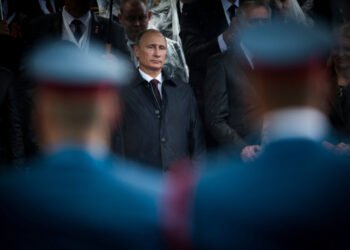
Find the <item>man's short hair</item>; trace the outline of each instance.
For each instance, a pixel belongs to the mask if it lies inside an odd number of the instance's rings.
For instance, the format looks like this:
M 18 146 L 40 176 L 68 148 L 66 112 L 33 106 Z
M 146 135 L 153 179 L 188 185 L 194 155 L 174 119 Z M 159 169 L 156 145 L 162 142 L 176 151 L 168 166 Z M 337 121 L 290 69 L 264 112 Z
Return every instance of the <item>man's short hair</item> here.
M 147 0 L 121 0 L 120 5 L 120 11 L 121 13 L 123 9 L 125 5 L 125 4 L 129 3 L 133 4 L 142 3 L 145 5 L 147 10 L 149 10 L 149 6 L 148 5 Z
M 161 31 L 154 29 L 147 29 L 143 31 L 139 33 L 139 34 L 136 39 L 135 44 L 135 45 L 139 45 L 141 40 L 142 40 L 143 36 L 149 33 L 159 34 L 163 36 L 164 39 L 166 44 L 167 44 L 166 38 L 165 37 Z
M 272 11 L 271 8 L 265 1 L 261 0 L 248 0 L 241 3 L 237 11 L 237 19 L 243 21 L 245 20 L 245 10 L 248 8 L 253 8 L 251 7 L 257 8 L 261 7 L 265 8 L 268 12 L 269 16 L 270 19 L 272 15 Z

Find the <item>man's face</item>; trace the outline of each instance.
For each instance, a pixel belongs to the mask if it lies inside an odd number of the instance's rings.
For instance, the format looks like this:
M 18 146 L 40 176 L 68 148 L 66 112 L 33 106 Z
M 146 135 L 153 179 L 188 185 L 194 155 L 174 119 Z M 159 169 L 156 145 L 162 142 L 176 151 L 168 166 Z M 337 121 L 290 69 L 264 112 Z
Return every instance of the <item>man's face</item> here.
M 65 4 L 67 7 L 67 5 L 71 7 L 74 7 L 76 9 L 87 11 L 91 8 L 90 7 L 91 1 L 89 0 L 65 0 Z
M 150 32 L 144 35 L 140 41 L 139 45 L 135 46 L 135 54 L 139 61 L 140 69 L 146 72 L 146 73 L 151 71 L 154 72 L 160 72 L 166 60 L 167 46 L 164 36 L 159 33 Z
M 264 7 L 250 7 L 252 8 L 248 8 L 245 12 L 246 16 L 246 22 L 245 22 L 247 26 L 258 25 L 265 24 L 270 21 L 269 13 L 267 9 Z
M 333 56 L 334 64 L 337 70 L 340 71 L 345 71 L 350 72 L 350 38 L 341 37 L 338 41 L 338 46 L 337 48 L 333 50 Z
M 147 9 L 144 3 L 140 2 L 127 2 L 123 7 L 120 14 L 119 15 L 119 21 L 120 23 L 124 28 L 129 39 L 133 41 L 135 41 L 138 34 L 146 29 L 147 29 L 149 21 L 151 17 L 151 12 L 147 11 Z

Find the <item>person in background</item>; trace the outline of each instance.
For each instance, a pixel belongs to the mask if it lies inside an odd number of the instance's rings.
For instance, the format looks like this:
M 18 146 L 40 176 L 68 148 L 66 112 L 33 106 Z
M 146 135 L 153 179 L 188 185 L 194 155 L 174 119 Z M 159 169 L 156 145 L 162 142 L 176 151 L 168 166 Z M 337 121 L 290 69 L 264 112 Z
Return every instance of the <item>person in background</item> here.
M 115 151 L 129 159 L 137 161 L 150 166 L 153 166 L 164 171 L 168 170 L 172 164 L 185 158 L 196 159 L 204 153 L 204 142 L 202 132 L 201 123 L 198 114 L 196 101 L 190 86 L 186 83 L 178 79 L 169 77 L 163 69 L 167 54 L 167 41 L 163 35 L 157 30 L 149 29 L 140 33 L 136 41 L 134 48 L 134 53 L 139 63 L 138 73 L 136 78 L 131 85 L 124 88 L 121 93 L 124 115 L 122 122 L 114 141 L 115 147 Z
M 231 19 L 236 15 L 237 8 L 239 7 L 240 1 L 236 0 L 195 0 L 188 3 L 184 3 L 182 10 L 180 29 L 180 36 L 182 40 L 184 51 L 190 74 L 189 82 L 193 89 L 198 102 L 200 115 L 203 117 L 204 113 L 204 102 L 203 85 L 206 74 L 207 61 L 210 56 L 227 51 L 228 46 L 231 42 L 232 37 L 235 32 L 235 26 Z
M 120 119 L 120 108 L 117 88 L 131 77 L 128 63 L 119 59 L 101 57 L 101 52 L 92 47 L 88 55 L 70 42 L 63 41 L 56 44 L 45 45 L 26 64 L 31 73 L 38 83 L 38 87 L 35 97 L 36 107 L 36 125 L 42 147 L 43 154 L 25 166 L 25 170 L 19 170 L 0 173 L 0 230 L 3 232 L 0 237 L 2 247 L 7 249 L 160 249 L 162 245 L 157 208 L 160 180 L 157 173 L 151 173 L 112 156 L 109 150 L 111 132 Z
M 235 21 L 236 25 L 236 38 L 230 49 L 226 52 L 215 55 L 208 59 L 207 73 L 204 85 L 205 109 L 205 116 L 206 126 L 209 130 L 217 146 L 232 146 L 240 151 L 248 145 L 253 136 L 260 128 L 254 123 L 259 123 L 253 119 L 254 105 L 246 101 L 248 95 L 254 95 L 254 89 L 252 89 L 248 80 L 244 69 L 249 68 L 254 71 L 254 65 L 253 61 L 245 47 L 237 38 L 242 30 L 253 25 L 263 25 L 269 22 L 271 18 L 271 10 L 269 6 L 261 1 L 244 1 L 239 7 Z
M 109 30 L 108 19 L 100 18 L 90 11 L 91 0 L 65 0 L 64 5 L 61 11 L 54 14 L 45 15 L 35 19 L 28 25 L 26 32 L 26 39 L 30 48 L 33 46 L 40 46 L 40 43 L 49 40 L 56 40 L 54 41 L 64 40 L 72 42 L 82 49 L 88 51 L 91 43 L 97 43 L 95 42 L 105 43 L 110 42 L 112 47 L 112 53 L 122 52 L 126 55 L 128 55 L 128 51 L 126 47 L 124 39 L 125 35 L 123 28 L 113 21 Z

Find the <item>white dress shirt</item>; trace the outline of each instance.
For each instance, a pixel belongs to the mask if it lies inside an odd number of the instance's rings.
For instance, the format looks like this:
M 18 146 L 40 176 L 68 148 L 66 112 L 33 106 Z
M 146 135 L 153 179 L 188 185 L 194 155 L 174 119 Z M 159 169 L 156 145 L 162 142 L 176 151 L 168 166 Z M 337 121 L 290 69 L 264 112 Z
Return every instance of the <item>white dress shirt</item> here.
M 231 7 L 232 3 L 228 0 L 221 0 L 221 2 L 225 15 L 228 25 L 230 25 L 231 21 L 228 9 Z M 223 38 L 223 34 L 220 34 L 218 38 L 218 42 L 221 52 L 225 52 L 228 48 L 228 47 Z M 238 9 L 239 5 L 239 0 L 237 0 L 232 4 L 235 5 Z
M 159 82 L 158 87 L 157 85 L 161 98 L 162 96 L 162 88 L 163 80 L 162 73 L 161 73 L 156 77 L 152 77 L 146 73 L 144 72 L 139 68 L 139 71 L 143 79 L 144 79 L 148 82 L 149 82 L 154 79 L 158 80 Z
M 268 113 L 264 116 L 262 134 L 262 144 L 265 145 L 272 142 L 285 139 L 302 138 L 311 140 L 316 141 L 322 141 L 326 136 L 329 128 L 328 121 L 325 115 L 316 109 L 312 108 L 308 108 L 285 109 Z
M 86 50 L 89 48 L 91 28 L 90 29 L 91 19 L 92 19 L 90 11 L 89 10 L 86 14 L 79 18 L 75 18 L 72 16 L 63 8 L 62 15 L 63 19 L 62 32 L 62 40 L 65 40 L 70 41 L 76 44 L 76 45 L 84 50 Z M 72 22 L 72 21 L 76 19 L 81 21 L 83 25 L 82 29 L 83 33 L 79 41 L 76 41 L 73 30 L 76 27 L 73 27 Z

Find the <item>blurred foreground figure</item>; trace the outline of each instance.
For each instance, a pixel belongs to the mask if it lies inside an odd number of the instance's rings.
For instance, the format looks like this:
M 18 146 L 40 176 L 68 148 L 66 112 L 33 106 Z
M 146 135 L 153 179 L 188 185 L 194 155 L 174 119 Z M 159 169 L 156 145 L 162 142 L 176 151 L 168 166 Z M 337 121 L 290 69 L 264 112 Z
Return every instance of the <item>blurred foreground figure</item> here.
M 73 44 L 66 43 L 41 49 L 40 53 L 33 57 L 29 64 L 39 84 L 36 96 L 38 130 L 45 154 L 29 165 L 27 170 L 5 173 L 0 176 L 0 229 L 2 233 L 0 237 L 2 249 L 139 249 L 144 248 L 159 249 L 159 230 L 157 226 L 156 194 L 153 187 L 157 185 L 157 176 L 144 174 L 126 163 L 113 159 L 109 153 L 110 131 L 119 118 L 118 96 L 115 88 L 128 77 L 128 66 L 121 61 L 103 59 L 95 54 L 92 48 L 89 54 L 84 53 Z M 147 185 L 148 181 L 152 183 L 152 186 Z
M 324 72 L 325 67 L 324 56 L 331 45 L 327 35 L 319 30 L 311 30 L 301 25 L 291 23 L 287 24 L 280 22 L 254 28 L 243 32 L 241 38 L 254 59 L 256 70 L 250 76 L 257 93 L 256 103 L 261 108 L 262 116 L 269 121 L 269 139 L 257 160 L 244 166 L 236 164 L 231 158 L 214 163 L 209 161 L 210 168 L 215 165 L 220 168 L 202 176 L 195 188 L 193 206 L 190 210 L 193 214 L 192 236 L 195 247 L 201 249 L 349 249 L 350 217 L 350 203 L 348 198 L 350 194 L 350 164 L 342 158 L 338 158 L 322 146 L 321 142 L 327 131 L 327 119 L 323 113 L 328 86 Z

